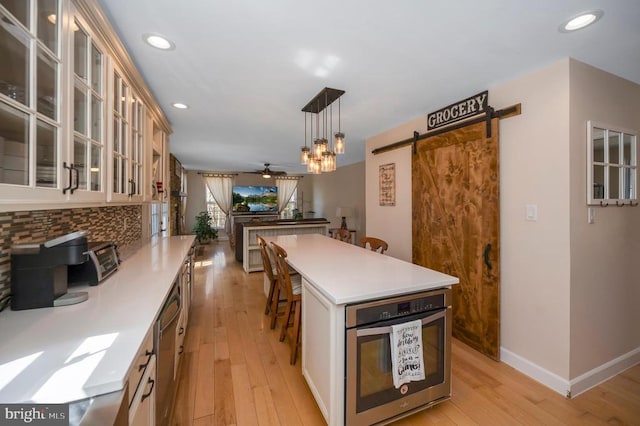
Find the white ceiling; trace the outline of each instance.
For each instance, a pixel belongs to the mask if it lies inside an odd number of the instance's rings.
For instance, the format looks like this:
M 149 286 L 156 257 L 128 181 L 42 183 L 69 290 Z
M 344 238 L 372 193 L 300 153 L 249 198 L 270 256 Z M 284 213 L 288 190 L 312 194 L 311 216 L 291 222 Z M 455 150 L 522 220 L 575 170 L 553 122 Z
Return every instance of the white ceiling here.
M 640 0 L 400 0 L 326 0 L 318 3 L 305 0 L 99 0 L 106 13 L 172 125 L 171 150 L 187 169 L 222 171 L 252 171 L 269 161 L 272 169 L 296 173 L 307 172 L 298 164 L 300 148 L 304 143 L 304 114 L 300 109 L 324 87 L 342 89 L 342 131 L 346 133 L 347 153 L 338 157 L 338 167 L 365 160 L 365 139 L 436 109 L 569 56 L 640 84 Z M 593 26 L 571 33 L 558 32 L 560 23 L 584 10 L 601 9 L 605 15 Z M 159 51 L 143 43 L 143 33 L 160 33 L 176 43 L 175 51 Z M 170 104 L 183 101 L 191 108 L 177 111 Z

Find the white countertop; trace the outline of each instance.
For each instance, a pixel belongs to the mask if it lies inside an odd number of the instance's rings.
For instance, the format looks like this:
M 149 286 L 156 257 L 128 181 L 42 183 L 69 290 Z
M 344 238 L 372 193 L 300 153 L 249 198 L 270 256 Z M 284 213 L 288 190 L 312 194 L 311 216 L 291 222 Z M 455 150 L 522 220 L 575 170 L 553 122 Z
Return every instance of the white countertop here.
M 152 326 L 194 240 L 194 235 L 158 239 L 144 246 L 121 264 L 117 272 L 97 286 L 70 287 L 69 292 L 87 291 L 90 298 L 86 301 L 75 305 L 17 311 L 6 310 L 0 314 L 0 403 L 30 402 L 43 403 L 65 403 L 123 389 L 130 366 L 147 333 Z
M 269 239 L 284 248 L 287 252 L 288 263 L 295 269 L 312 285 L 331 302 L 337 305 L 353 303 L 450 286 L 459 282 L 458 278 L 344 242 L 317 234 L 291 235 L 273 237 Z

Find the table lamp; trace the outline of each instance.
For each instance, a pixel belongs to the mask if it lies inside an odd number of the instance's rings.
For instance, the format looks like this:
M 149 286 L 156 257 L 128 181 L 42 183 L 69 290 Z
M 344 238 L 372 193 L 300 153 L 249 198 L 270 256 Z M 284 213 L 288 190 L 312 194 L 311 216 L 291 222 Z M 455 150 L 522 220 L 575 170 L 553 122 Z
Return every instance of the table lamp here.
M 347 229 L 347 227 L 346 218 L 351 216 L 352 215 L 351 208 L 347 207 L 338 207 L 336 211 L 336 217 L 341 217 L 342 220 L 341 225 L 341 229 Z

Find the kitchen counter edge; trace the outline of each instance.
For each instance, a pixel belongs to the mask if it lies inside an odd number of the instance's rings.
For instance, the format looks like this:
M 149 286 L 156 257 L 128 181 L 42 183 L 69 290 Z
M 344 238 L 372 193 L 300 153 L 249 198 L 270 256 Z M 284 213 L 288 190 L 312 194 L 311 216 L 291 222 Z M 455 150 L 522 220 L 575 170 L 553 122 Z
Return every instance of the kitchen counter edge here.
M 0 355 L 0 393 L 0 403 L 68 403 L 124 389 L 132 363 L 147 334 L 152 327 L 194 241 L 194 235 L 154 238 L 120 265 L 119 270 L 99 285 L 70 287 L 68 291 L 88 291 L 89 300 L 75 305 L 18 311 L 7 311 L 0 313 L 0 339 L 3 343 Z

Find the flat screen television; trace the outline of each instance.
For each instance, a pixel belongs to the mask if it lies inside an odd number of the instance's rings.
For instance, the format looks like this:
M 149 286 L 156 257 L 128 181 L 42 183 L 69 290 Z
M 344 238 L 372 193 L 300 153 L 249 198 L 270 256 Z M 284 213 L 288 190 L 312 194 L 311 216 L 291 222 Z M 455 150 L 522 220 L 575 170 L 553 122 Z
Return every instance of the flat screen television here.
M 235 186 L 232 188 L 233 204 L 233 212 L 269 213 L 278 212 L 277 186 Z

